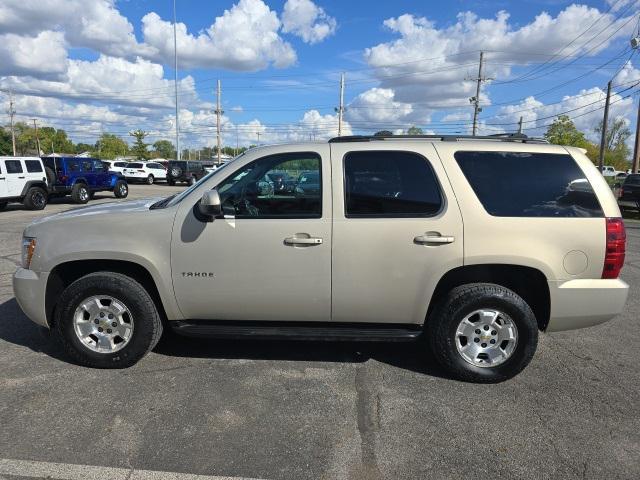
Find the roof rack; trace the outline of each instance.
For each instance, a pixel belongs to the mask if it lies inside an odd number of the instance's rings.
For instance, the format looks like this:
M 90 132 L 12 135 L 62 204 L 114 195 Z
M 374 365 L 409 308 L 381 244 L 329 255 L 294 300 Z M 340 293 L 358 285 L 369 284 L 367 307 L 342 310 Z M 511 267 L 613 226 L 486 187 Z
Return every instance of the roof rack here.
M 421 139 L 447 141 L 455 142 L 462 140 L 489 140 L 507 142 L 536 143 L 541 144 L 549 144 L 547 140 L 528 136 L 524 134 L 514 133 L 502 133 L 483 136 L 461 135 L 359 135 L 335 137 L 330 139 L 328 143 L 344 143 L 353 142 L 380 141 L 398 139 Z

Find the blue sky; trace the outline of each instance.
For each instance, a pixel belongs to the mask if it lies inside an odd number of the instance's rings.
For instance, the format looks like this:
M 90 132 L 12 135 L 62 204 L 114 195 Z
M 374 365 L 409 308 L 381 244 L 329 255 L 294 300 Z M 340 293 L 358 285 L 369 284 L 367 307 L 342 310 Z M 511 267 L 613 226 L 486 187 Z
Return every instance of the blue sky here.
M 339 72 L 346 73 L 346 124 L 348 133 L 371 133 L 382 128 L 400 132 L 412 125 L 437 133 L 469 132 L 472 109 L 468 100 L 476 88 L 467 78 L 476 76 L 479 50 L 486 51 L 486 74 L 492 79 L 483 86 L 480 132 L 513 131 L 521 115 L 527 132 L 540 135 L 555 116 L 566 111 L 590 136 L 601 115 L 606 82 L 615 76 L 612 115 L 626 118 L 631 127 L 635 121 L 635 82 L 640 80 L 636 55 L 627 45 L 639 26 L 635 0 L 565 1 L 407 1 L 383 2 L 316 0 L 240 0 L 216 1 L 177 0 L 182 144 L 193 147 L 214 144 L 214 88 L 217 78 L 222 81 L 224 143 L 256 144 L 258 131 L 265 142 L 323 139 L 336 135 Z M 100 132 L 112 132 L 127 138 L 127 131 L 140 127 L 150 132 L 150 141 L 174 138 L 172 5 L 170 1 L 52 0 L 45 5 L 35 0 L 6 0 L 0 8 L 0 84 L 3 103 L 10 89 L 15 97 L 19 118 L 40 118 L 41 122 L 67 129 L 75 140 L 93 142 Z

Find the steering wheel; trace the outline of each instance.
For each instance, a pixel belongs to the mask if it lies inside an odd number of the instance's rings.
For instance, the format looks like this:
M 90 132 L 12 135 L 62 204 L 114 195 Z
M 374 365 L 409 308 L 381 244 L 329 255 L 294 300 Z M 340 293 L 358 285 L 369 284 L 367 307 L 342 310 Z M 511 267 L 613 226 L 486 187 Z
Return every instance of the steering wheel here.
M 259 216 L 259 209 L 252 204 L 247 198 L 247 186 L 244 186 L 241 191 L 238 197 L 234 196 L 232 202 L 236 215 L 244 214 L 245 213 L 250 216 L 255 217 Z

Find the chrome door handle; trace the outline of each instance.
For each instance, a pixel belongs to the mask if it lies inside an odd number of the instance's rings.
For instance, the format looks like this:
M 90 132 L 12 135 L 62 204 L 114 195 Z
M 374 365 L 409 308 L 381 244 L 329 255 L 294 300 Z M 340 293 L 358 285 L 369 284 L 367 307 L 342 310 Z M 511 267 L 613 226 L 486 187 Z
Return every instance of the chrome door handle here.
M 26 177 L 24 176 L 19 176 L 18 179 L 23 179 Z
M 296 246 L 308 246 L 319 245 L 323 243 L 323 239 L 316 237 L 288 237 L 284 239 L 285 245 Z
M 435 244 L 439 245 L 444 244 L 449 244 L 455 242 L 455 237 L 451 236 L 445 236 L 430 234 L 432 235 L 420 235 L 415 237 L 414 240 L 415 243 L 423 245 Z

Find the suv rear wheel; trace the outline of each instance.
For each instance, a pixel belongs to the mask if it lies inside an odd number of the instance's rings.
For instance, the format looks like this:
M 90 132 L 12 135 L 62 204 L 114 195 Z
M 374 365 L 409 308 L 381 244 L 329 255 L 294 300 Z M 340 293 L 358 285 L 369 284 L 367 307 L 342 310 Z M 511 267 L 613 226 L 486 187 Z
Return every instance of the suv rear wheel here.
M 150 174 L 147 178 L 146 182 L 148 185 L 152 185 L 154 182 L 154 176 Z
M 97 272 L 85 276 L 75 281 L 65 289 L 59 300 L 54 319 L 56 329 L 68 354 L 80 364 L 96 368 L 125 368 L 134 364 L 155 347 L 162 334 L 162 323 L 155 304 L 146 289 L 133 279 L 124 275 L 112 272 Z
M 40 210 L 44 209 L 47 204 L 47 192 L 43 188 L 39 187 L 32 187 L 28 189 L 28 190 L 23 200 L 23 203 L 26 208 L 30 210 Z
M 458 379 L 480 383 L 493 383 L 503 381 L 513 377 L 525 368 L 531 360 L 536 350 L 538 338 L 538 328 L 536 319 L 529 305 L 514 292 L 500 285 L 479 283 L 455 287 L 434 311 L 427 322 L 426 331 L 431 348 L 440 364 Z
M 90 193 L 88 187 L 82 183 L 78 183 L 73 186 L 71 194 L 72 199 L 74 203 L 85 204 L 89 201 L 90 197 Z
M 114 188 L 114 196 L 117 198 L 126 198 L 128 195 L 128 184 L 123 180 L 118 180 L 115 185 Z

